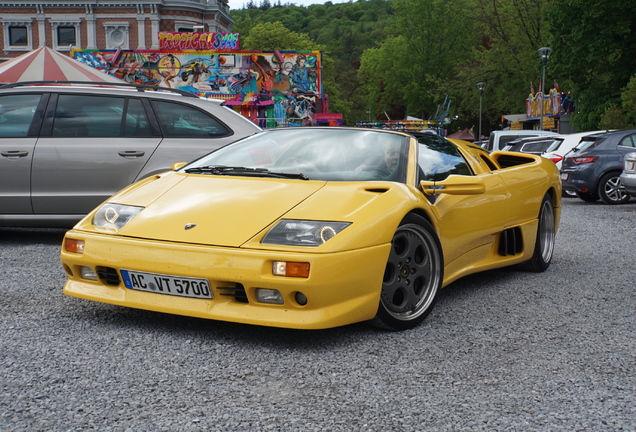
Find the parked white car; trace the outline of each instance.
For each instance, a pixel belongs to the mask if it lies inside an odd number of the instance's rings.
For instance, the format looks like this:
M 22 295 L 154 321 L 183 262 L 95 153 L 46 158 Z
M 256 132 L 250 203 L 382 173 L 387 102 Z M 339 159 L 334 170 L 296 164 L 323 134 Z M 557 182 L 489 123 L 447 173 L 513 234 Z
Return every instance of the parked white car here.
M 607 132 L 604 130 L 599 130 L 597 131 L 591 131 L 560 135 L 564 138 L 561 140 L 557 140 L 549 147 L 546 150 L 541 156 L 553 161 L 559 169 L 566 154 L 576 147 L 584 137 L 595 134 Z
M 534 130 L 499 130 L 490 132 L 489 139 L 484 148 L 490 152 L 501 150 L 510 142 L 517 139 L 529 137 L 533 137 L 549 135 L 559 135 L 554 132 Z

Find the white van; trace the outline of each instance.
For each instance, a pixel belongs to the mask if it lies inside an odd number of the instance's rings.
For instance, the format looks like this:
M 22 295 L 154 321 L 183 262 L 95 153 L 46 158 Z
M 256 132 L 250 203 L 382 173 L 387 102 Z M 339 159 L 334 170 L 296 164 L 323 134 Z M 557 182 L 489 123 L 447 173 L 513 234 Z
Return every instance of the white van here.
M 499 131 L 491 131 L 488 142 L 484 148 L 490 152 L 491 152 L 503 149 L 508 142 L 521 138 L 542 136 L 547 135 L 558 135 L 557 133 L 548 131 L 530 130 L 503 130 Z

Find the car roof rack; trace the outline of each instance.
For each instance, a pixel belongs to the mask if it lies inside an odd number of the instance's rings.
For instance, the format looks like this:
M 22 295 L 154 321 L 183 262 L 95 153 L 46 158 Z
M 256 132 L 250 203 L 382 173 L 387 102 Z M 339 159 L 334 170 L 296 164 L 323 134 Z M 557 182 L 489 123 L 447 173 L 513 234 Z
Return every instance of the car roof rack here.
M 172 92 L 187 97 L 200 98 L 196 95 L 194 93 L 179 89 L 143 84 L 138 84 L 122 82 L 121 83 L 113 82 L 76 81 L 54 80 L 56 81 L 27 81 L 11 83 L 0 85 L 0 89 L 5 89 L 26 86 L 34 86 L 50 84 L 67 85 L 84 85 L 100 87 L 112 87 L 133 88 L 138 90 L 139 92 L 150 91 Z

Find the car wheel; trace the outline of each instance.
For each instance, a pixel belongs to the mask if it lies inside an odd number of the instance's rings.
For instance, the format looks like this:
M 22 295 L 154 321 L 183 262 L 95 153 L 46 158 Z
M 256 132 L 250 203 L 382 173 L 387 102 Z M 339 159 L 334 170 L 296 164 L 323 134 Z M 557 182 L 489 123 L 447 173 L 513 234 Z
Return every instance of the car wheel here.
M 548 268 L 551 262 L 554 250 L 556 233 L 555 230 L 555 216 L 553 204 L 550 196 L 546 195 L 542 202 L 538 220 L 538 225 L 535 246 L 532 258 L 522 265 L 527 270 L 537 272 L 543 272 Z
M 582 200 L 586 202 L 595 202 L 599 200 L 599 196 L 597 194 L 593 193 L 589 193 L 577 192 L 576 195 Z
M 391 330 L 402 330 L 412 328 L 425 319 L 432 309 L 443 280 L 443 258 L 440 243 L 431 224 L 422 217 L 415 215 L 407 215 L 402 222 L 393 237 L 391 250 L 385 270 L 378 313 L 372 323 L 380 327 Z
M 626 191 L 620 180 L 620 173 L 608 173 L 600 179 L 598 190 L 598 194 L 605 204 L 623 204 L 630 200 L 630 196 Z

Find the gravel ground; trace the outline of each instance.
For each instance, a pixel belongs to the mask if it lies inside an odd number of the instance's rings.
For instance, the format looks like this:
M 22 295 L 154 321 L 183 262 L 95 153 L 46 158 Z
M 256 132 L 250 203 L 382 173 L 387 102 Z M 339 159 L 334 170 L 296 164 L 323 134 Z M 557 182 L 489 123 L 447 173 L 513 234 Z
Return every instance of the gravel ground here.
M 67 297 L 60 292 L 65 278 L 57 258 L 63 230 L 0 229 L 0 431 L 636 431 L 636 254 L 634 250 L 636 201 L 619 207 L 585 203 L 577 199 L 566 199 L 553 264 L 545 273 L 535 274 L 506 269 L 466 277 L 444 289 L 432 314 L 418 328 L 403 332 L 384 332 L 362 324 L 321 331 L 295 331 L 225 323 L 133 310 Z

